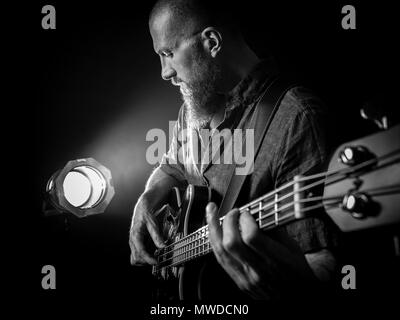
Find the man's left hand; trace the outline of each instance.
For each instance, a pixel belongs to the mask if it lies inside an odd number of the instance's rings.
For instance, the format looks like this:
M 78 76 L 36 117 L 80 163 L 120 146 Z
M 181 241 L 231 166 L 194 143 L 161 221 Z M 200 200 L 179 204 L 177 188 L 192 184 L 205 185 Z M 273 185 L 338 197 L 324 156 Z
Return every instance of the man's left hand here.
M 273 239 L 262 232 L 253 217 L 247 212 L 240 213 L 238 209 L 233 209 L 225 215 L 222 224 L 219 223 L 217 206 L 213 203 L 209 203 L 206 208 L 206 216 L 209 229 L 209 238 L 213 251 L 218 262 L 240 288 L 256 299 L 276 300 L 285 295 L 285 290 L 289 290 L 299 282 L 311 284 L 316 282 L 316 278 L 297 244 L 284 233 L 279 233 L 278 238 Z

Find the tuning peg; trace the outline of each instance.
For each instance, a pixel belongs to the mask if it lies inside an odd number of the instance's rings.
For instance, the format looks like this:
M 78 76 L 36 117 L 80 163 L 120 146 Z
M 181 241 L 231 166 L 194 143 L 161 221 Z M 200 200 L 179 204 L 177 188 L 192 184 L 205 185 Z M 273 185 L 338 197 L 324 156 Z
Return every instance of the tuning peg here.
M 343 164 L 351 166 L 359 164 L 374 158 L 376 158 L 377 157 L 366 148 L 367 147 L 361 146 L 345 146 L 339 154 L 339 159 Z
M 369 206 L 371 202 L 369 196 L 363 193 L 348 193 L 343 199 L 342 203 L 342 207 L 344 210 L 349 212 L 354 218 L 361 219 L 366 217 L 369 210 Z
M 358 219 L 363 219 L 369 217 L 374 217 L 378 216 L 381 210 L 381 207 L 379 203 L 374 201 L 369 195 L 363 192 L 359 192 L 352 190 L 344 196 L 342 201 L 341 208 L 345 211 L 349 212 L 353 218 Z
M 388 129 L 388 120 L 387 116 L 380 111 L 375 107 L 373 103 L 369 102 L 368 102 L 364 104 L 363 108 L 360 109 L 360 113 L 362 118 L 373 122 L 377 125 L 379 129 L 385 130 Z

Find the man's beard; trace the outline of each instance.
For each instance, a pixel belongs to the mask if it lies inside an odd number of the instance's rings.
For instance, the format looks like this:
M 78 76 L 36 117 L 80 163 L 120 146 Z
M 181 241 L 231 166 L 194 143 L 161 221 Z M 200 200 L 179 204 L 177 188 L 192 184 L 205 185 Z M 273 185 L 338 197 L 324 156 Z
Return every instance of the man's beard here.
M 180 90 L 185 103 L 188 122 L 189 126 L 196 129 L 200 129 L 208 127 L 210 122 L 218 107 L 216 100 L 218 95 L 217 90 L 217 84 L 220 79 L 220 67 L 209 58 L 200 56 L 195 59 L 195 64 L 193 68 L 193 80 L 188 83 L 186 82 L 181 84 Z

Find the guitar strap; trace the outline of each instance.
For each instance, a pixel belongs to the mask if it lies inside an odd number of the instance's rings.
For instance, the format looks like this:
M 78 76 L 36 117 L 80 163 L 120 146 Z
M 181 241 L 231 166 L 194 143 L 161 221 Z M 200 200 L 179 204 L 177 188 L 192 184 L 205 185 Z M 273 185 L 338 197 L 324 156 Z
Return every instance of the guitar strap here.
M 282 77 L 275 77 L 269 84 L 263 93 L 257 104 L 256 109 L 253 114 L 249 128 L 254 128 L 254 163 L 268 129 L 284 95 L 289 90 L 295 86 L 296 84 Z M 220 218 L 233 208 L 236 202 L 247 175 L 239 175 L 235 174 L 236 169 L 236 165 L 232 163 L 230 173 L 231 178 L 227 189 L 220 205 L 218 213 Z

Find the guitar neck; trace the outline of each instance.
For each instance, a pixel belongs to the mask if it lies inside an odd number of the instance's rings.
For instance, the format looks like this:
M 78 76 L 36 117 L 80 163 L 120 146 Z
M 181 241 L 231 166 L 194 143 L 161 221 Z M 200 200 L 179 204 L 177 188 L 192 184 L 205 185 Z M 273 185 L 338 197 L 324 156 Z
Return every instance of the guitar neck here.
M 400 130 L 400 124 L 390 130 L 373 135 L 344 144 L 337 149 L 327 172 L 323 172 L 306 177 L 296 176 L 292 181 L 277 189 L 239 208 L 239 212 L 248 212 L 253 216 L 260 229 L 264 230 L 271 229 L 297 219 L 303 218 L 322 206 L 335 221 L 340 227 L 350 231 L 380 225 L 386 225 L 392 223 L 398 223 L 399 219 L 398 211 L 390 208 L 398 208 L 398 198 L 394 198 L 400 190 L 396 173 L 398 169 L 400 151 L 397 138 Z M 183 237 L 159 251 L 157 255 L 158 263 L 156 268 L 175 266 L 204 255 L 212 251 L 208 236 L 208 226 L 204 226 L 194 232 Z M 386 214 L 376 215 L 376 202 L 369 198 L 373 197 L 386 197 L 379 200 L 391 205 L 382 206 Z M 370 189 L 365 190 L 361 189 L 362 184 L 349 183 L 349 179 L 358 179 L 361 175 Z M 387 175 L 384 179 L 376 179 L 376 175 L 366 175 L 379 170 Z M 367 217 L 372 214 L 375 219 L 354 221 L 353 218 Z M 324 189 L 323 196 L 319 196 L 321 190 L 313 191 L 320 186 Z M 344 212 L 352 214 L 335 215 L 336 212 Z M 362 209 L 357 209 L 357 203 L 361 203 Z M 372 154 L 369 149 L 378 150 Z M 224 217 L 220 217 L 220 223 L 223 222 Z M 358 154 L 357 158 L 353 154 Z M 354 186 L 349 189 L 349 185 Z
M 247 212 L 253 216 L 258 225 L 261 230 L 266 230 L 274 228 L 303 217 L 306 210 L 301 202 L 302 190 L 302 177 L 296 176 L 293 181 L 239 208 L 240 213 Z M 208 238 L 208 226 L 205 225 L 194 232 L 185 236 L 174 243 L 160 250 L 157 255 L 158 263 L 158 267 L 173 267 L 205 255 L 212 251 L 211 245 Z M 222 224 L 224 217 L 220 217 L 219 222 Z M 286 192 L 288 188 L 292 192 Z

